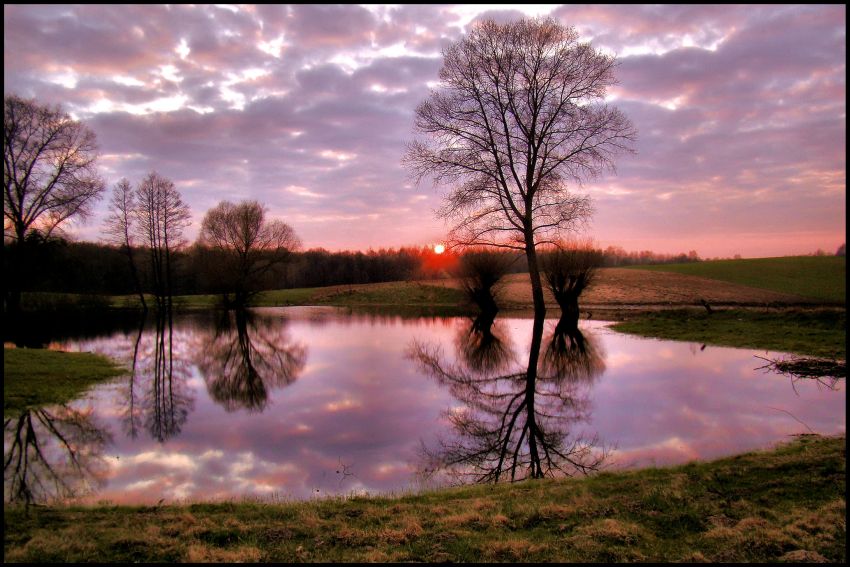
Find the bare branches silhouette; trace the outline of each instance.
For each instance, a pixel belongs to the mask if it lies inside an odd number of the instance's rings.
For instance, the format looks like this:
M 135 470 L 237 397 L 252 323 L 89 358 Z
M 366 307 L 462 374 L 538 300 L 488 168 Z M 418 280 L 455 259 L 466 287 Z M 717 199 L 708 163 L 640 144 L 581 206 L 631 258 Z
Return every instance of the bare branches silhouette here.
M 582 335 L 552 336 L 539 370 L 536 364 L 540 356 L 530 356 L 533 366 L 520 366 L 510 363 L 516 356 L 505 356 L 506 341 L 498 337 L 499 328 L 475 328 L 481 321 L 473 321 L 466 335 L 489 335 L 488 342 L 500 346 L 481 349 L 481 341 L 464 340 L 456 341 L 458 363 L 446 363 L 440 346 L 414 342 L 406 353 L 424 371 L 449 390 L 462 406 L 444 412 L 455 432 L 454 437 L 441 439 L 437 448 L 423 448 L 425 476 L 444 473 L 461 482 L 468 481 L 481 483 L 586 473 L 599 469 L 606 456 L 595 437 L 590 438 L 572 433 L 574 426 L 587 418 L 589 404 L 585 386 L 605 368 L 594 339 Z M 534 324 L 531 349 L 541 349 L 543 324 Z M 494 358 L 490 361 L 485 360 L 488 354 Z

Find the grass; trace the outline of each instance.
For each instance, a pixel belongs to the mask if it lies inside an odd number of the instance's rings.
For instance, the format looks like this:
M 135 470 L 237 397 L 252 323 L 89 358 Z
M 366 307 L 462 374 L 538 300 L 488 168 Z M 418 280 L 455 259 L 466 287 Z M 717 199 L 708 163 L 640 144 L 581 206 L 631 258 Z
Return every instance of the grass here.
M 4 349 L 4 416 L 19 413 L 29 407 L 35 407 L 66 402 L 78 398 L 82 392 L 94 384 L 125 373 L 126 370 L 116 365 L 105 357 L 90 353 L 74 353 L 37 349 Z
M 846 550 L 845 487 L 845 439 L 807 436 L 770 451 L 669 468 L 600 474 L 586 479 L 528 481 L 512 485 L 462 487 L 403 497 L 362 497 L 290 503 L 234 502 L 138 507 L 114 506 L 25 508 L 7 505 L 4 509 L 4 561 L 9 562 L 133 562 L 137 561 L 292 562 L 446 561 L 459 562 L 690 562 L 845 561 Z
M 642 270 L 665 271 L 714 279 L 830 302 L 846 303 L 846 258 L 833 256 L 798 256 L 792 257 L 708 261 L 694 263 L 645 266 L 636 266 Z
M 466 300 L 461 290 L 413 281 L 400 281 L 396 282 L 272 290 L 258 293 L 250 305 L 258 307 L 302 305 L 373 306 L 454 306 Z M 175 306 L 182 309 L 208 309 L 218 307 L 221 303 L 221 296 L 213 294 L 174 296 L 173 301 Z M 110 296 L 110 306 L 117 308 L 140 308 L 138 296 L 132 295 Z M 150 306 L 154 304 L 153 296 L 145 296 Z
M 715 345 L 781 351 L 813 356 L 846 360 L 846 311 L 825 309 L 815 310 L 787 310 L 779 311 L 734 309 L 717 310 L 710 314 L 703 310 L 683 310 L 645 312 L 630 316 L 625 320 L 614 324 L 612 328 L 621 332 L 665 339 L 698 342 Z

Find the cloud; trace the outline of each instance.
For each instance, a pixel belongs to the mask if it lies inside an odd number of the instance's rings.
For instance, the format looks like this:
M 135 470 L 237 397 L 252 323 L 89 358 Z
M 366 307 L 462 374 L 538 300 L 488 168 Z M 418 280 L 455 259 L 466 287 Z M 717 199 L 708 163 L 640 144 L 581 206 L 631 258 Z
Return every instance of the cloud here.
M 469 25 L 487 16 L 503 21 L 519 18 L 527 9 L 441 6 L 265 5 L 230 7 L 172 5 L 57 6 L 9 5 L 4 6 L 4 90 L 61 105 L 95 130 L 105 159 L 102 164 L 110 183 L 124 177 L 137 181 L 152 168 L 173 179 L 194 212 L 193 238 L 204 212 L 222 199 L 259 199 L 293 225 L 307 247 L 355 248 L 416 244 L 438 240 L 446 228 L 432 216 L 441 196 L 429 187 L 413 188 L 399 160 L 413 133 L 413 112 L 438 79 L 442 48 L 460 38 Z M 845 233 L 846 32 L 844 6 L 715 6 L 553 5 L 551 15 L 577 28 L 594 46 L 619 55 L 618 83 L 609 102 L 624 110 L 638 129 L 637 155 L 619 158 L 617 174 L 589 182 L 584 188 L 598 200 L 593 235 L 600 242 L 675 252 L 695 247 L 682 239 L 705 243 L 701 255 L 806 253 L 812 247 L 835 248 Z M 74 228 L 79 237 L 97 240 L 106 199 L 90 224 Z M 740 249 L 729 242 L 762 232 L 771 245 Z M 341 231 L 336 218 L 353 219 Z

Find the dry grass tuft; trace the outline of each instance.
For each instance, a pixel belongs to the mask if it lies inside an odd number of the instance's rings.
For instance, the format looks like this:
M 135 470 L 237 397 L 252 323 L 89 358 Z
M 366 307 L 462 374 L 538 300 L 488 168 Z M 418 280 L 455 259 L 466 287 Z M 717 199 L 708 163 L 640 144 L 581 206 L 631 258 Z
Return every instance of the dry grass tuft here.
M 232 563 L 254 563 L 260 560 L 262 556 L 261 551 L 255 547 L 245 546 L 232 549 L 224 549 L 198 544 L 191 544 L 186 553 L 186 561 L 193 563 L 215 563 L 219 562 Z

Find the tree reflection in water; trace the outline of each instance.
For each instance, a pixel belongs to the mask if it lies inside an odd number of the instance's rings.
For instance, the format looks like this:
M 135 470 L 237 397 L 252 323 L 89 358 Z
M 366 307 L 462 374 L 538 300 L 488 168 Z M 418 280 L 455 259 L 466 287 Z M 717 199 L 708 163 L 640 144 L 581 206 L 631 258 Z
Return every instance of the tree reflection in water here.
M 125 344 L 115 345 L 115 351 L 106 353 L 117 360 L 129 360 L 130 371 L 126 390 L 122 391 L 122 424 L 127 435 L 135 439 L 143 428 L 154 439 L 162 443 L 179 434 L 195 404 L 187 382 L 191 373 L 190 358 L 185 351 L 188 339 L 175 332 L 172 315 L 169 309 L 162 312 L 155 312 L 153 324 L 155 332 L 145 331 L 145 321 L 141 321 L 133 346 L 132 353 L 117 352 Z
M 456 342 L 458 363 L 450 364 L 444 362 L 440 346 L 414 342 L 407 353 L 427 373 L 448 389 L 462 403 L 462 408 L 445 412 L 456 433 L 452 439 L 441 439 L 436 449 L 424 449 L 426 476 L 445 473 L 460 481 L 487 482 L 510 481 L 590 472 L 599 468 L 607 454 L 595 437 L 589 438 L 571 433 L 576 424 L 587 419 L 589 387 L 604 369 L 603 354 L 595 338 L 565 320 L 556 326 L 541 357 L 544 326 L 542 316 L 534 322 L 528 365 L 518 366 L 502 328 L 491 318 L 477 318 Z
M 210 397 L 230 412 L 243 408 L 253 412 L 261 412 L 267 407 L 270 389 L 284 387 L 294 382 L 306 364 L 306 346 L 300 343 L 293 343 L 288 331 L 286 321 L 276 317 L 269 317 L 243 309 L 231 311 L 225 312 L 213 336 L 204 342 L 205 347 L 199 350 L 197 364 L 205 380 Z
M 482 312 L 475 319 L 471 320 L 469 327 L 461 327 L 455 339 L 456 350 L 468 369 L 479 373 L 492 372 L 498 372 L 514 362 L 514 355 L 507 331 L 504 327 L 504 321 L 495 321 L 495 313 Z
M 4 497 L 7 502 L 21 502 L 29 505 L 82 495 L 103 485 L 107 466 L 103 454 L 105 447 L 112 442 L 110 434 L 95 423 L 92 409 L 81 411 L 64 405 L 47 408 L 27 409 L 18 416 L 4 418 Z

